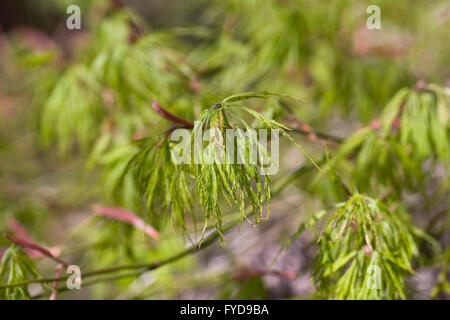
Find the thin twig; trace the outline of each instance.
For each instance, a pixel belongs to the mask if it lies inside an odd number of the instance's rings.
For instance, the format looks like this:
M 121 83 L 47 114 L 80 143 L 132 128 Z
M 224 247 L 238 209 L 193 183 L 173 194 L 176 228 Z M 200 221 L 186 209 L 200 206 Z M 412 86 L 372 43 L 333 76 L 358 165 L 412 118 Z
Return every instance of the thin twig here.
M 136 228 L 146 233 L 149 237 L 154 239 L 158 239 L 159 235 L 158 231 L 154 228 L 148 224 L 144 222 L 144 220 L 133 213 L 127 210 L 121 208 L 111 207 L 96 204 L 92 206 L 93 211 L 98 215 L 124 222 L 128 223 L 132 225 Z
M 162 117 L 170 121 L 183 125 L 188 128 L 193 128 L 194 124 L 193 123 L 180 118 L 170 113 L 161 106 L 157 101 L 153 101 L 152 104 L 153 109 Z
M 17 238 L 9 234 L 5 233 L 4 232 L 4 237 L 8 239 L 10 241 L 16 244 L 29 249 L 35 250 L 55 261 L 67 267 L 70 265 L 61 259 L 53 255 L 50 251 L 39 245 L 30 241 L 29 241 L 22 239 Z
M 306 136 L 312 140 L 320 140 L 329 141 L 335 144 L 340 144 L 343 140 L 342 138 L 315 130 L 307 124 L 296 117 L 291 114 L 285 117 L 288 124 L 292 126 L 291 130 L 296 133 L 298 133 Z

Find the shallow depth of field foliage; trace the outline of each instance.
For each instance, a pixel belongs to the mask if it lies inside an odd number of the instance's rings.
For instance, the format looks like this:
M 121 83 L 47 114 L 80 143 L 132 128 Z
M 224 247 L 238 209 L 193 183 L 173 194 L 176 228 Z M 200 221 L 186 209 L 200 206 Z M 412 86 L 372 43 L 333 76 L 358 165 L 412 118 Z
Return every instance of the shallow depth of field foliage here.
M 171 299 L 198 298 L 231 299 L 289 298 L 300 299 L 447 299 L 450 295 L 449 273 L 450 251 L 449 173 L 450 157 L 450 8 L 448 1 L 407 1 L 305 0 L 75 1 L 81 8 L 82 30 L 69 31 L 65 26 L 66 10 L 71 1 L 17 1 L 33 17 L 26 26 L 5 23 L 0 30 L 0 299 Z M 229 129 L 265 128 L 278 131 L 280 139 L 280 170 L 274 175 L 261 175 L 255 164 L 173 163 L 172 156 L 181 152 L 170 136 L 175 129 L 187 130 L 192 138 L 211 128 L 215 133 L 207 147 L 212 152 L 223 146 L 220 137 Z M 78 265 L 82 273 L 82 290 L 67 290 L 67 265 Z M 366 26 L 368 5 L 380 5 L 382 30 L 369 30 Z M 245 157 L 253 141 L 237 136 Z M 269 160 L 271 149 L 258 145 Z

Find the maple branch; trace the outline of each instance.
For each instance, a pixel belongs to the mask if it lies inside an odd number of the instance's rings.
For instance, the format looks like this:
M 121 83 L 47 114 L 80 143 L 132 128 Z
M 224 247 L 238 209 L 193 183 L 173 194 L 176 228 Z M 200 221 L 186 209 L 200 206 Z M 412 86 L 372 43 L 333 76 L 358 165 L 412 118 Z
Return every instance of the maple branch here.
M 157 230 L 151 226 L 144 222 L 144 220 L 133 213 L 127 210 L 121 208 L 109 207 L 101 205 L 93 205 L 92 208 L 95 213 L 102 216 L 112 219 L 128 223 L 132 225 L 136 228 L 146 233 L 150 238 L 157 239 L 159 235 Z
M 307 124 L 291 114 L 285 117 L 285 119 L 292 128 L 291 128 L 293 132 L 301 134 L 307 136 L 311 140 L 319 140 L 330 141 L 335 144 L 339 144 L 344 140 L 341 138 L 336 136 L 321 132 L 315 130 Z
M 161 106 L 157 101 L 153 101 L 152 104 L 153 109 L 162 117 L 166 119 L 175 123 L 181 124 L 187 128 L 194 128 L 194 124 L 193 123 L 180 118 L 170 113 Z
M 55 261 L 67 267 L 70 265 L 61 259 L 53 255 L 50 251 L 39 245 L 30 241 L 29 241 L 22 239 L 17 238 L 9 234 L 5 233 L 4 232 L 4 237 L 10 241 L 20 246 L 34 250 L 35 250 Z

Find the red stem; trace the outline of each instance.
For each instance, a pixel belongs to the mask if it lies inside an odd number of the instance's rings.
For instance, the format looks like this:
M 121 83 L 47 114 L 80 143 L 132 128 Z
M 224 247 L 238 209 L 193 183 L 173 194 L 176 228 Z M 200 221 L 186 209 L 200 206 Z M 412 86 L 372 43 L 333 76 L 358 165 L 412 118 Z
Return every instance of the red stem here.
M 5 233 L 4 236 L 6 238 L 10 241 L 16 244 L 30 249 L 35 250 L 55 261 L 67 267 L 70 265 L 58 257 L 56 257 L 48 250 L 39 245 L 32 242 L 17 238 L 9 234 Z
M 157 101 L 153 101 L 152 104 L 153 109 L 162 117 L 175 123 L 181 124 L 188 128 L 192 128 L 194 127 L 193 123 L 190 122 L 180 118 L 172 114 L 167 111 L 160 105 L 159 105 Z
M 102 206 L 103 205 L 93 205 L 93 211 L 97 214 L 113 219 L 128 223 L 139 229 L 143 231 L 150 237 L 154 239 L 157 239 L 159 235 L 157 230 L 151 226 L 144 222 L 145 221 L 133 213 L 127 210 L 119 208 Z
M 29 242 L 32 242 L 32 238 L 29 235 L 25 229 L 18 221 L 13 218 L 11 218 L 7 223 L 7 225 L 11 231 L 22 239 Z

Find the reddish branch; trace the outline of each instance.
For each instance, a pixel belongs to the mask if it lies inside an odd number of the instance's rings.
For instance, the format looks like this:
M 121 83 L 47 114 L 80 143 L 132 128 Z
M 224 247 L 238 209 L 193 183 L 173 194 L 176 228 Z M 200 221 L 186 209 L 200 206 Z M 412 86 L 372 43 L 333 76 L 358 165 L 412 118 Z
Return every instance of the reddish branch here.
M 139 229 L 143 231 L 150 237 L 156 239 L 160 236 L 157 230 L 151 226 L 145 223 L 141 218 L 137 216 L 133 213 L 124 209 L 104 206 L 100 205 L 94 205 L 92 208 L 96 214 L 100 215 L 117 220 L 128 223 Z
M 190 122 L 180 118 L 172 114 L 167 111 L 160 105 L 159 105 L 157 101 L 153 101 L 152 106 L 155 111 L 162 117 L 166 119 L 175 123 L 181 124 L 187 128 L 192 128 L 194 127 L 193 123 Z
M 70 265 L 61 259 L 53 255 L 50 251 L 43 247 L 33 242 L 18 238 L 6 233 L 4 233 L 4 237 L 8 239 L 10 241 L 20 246 L 30 249 L 35 250 L 39 252 L 43 255 L 48 257 L 53 260 L 67 267 Z
M 294 127 L 293 131 L 297 132 L 306 136 L 313 141 L 318 140 L 326 141 L 330 141 L 336 144 L 342 142 L 343 139 L 334 136 L 319 132 L 315 131 L 308 125 L 292 115 L 286 116 L 286 119 L 290 125 Z M 155 111 L 162 117 L 166 119 L 175 123 L 183 125 L 186 128 L 192 128 L 194 127 L 193 123 L 180 118 L 170 113 L 159 105 L 157 101 L 153 101 L 152 105 Z M 211 108 L 218 107 L 216 105 Z M 232 128 L 234 126 L 231 124 Z
M 286 116 L 285 119 L 289 126 L 291 126 L 293 131 L 301 134 L 305 136 L 312 141 L 316 141 L 318 140 L 325 141 L 329 141 L 335 144 L 341 143 L 343 139 L 338 137 L 323 133 L 316 131 L 306 123 L 302 121 L 295 116 L 291 114 Z
M 31 242 L 33 241 L 25 229 L 19 222 L 12 218 L 9 221 L 8 219 L 7 225 L 10 230 L 20 238 L 26 241 Z
M 13 233 L 15 235 L 19 238 L 26 241 L 33 243 L 33 241 L 24 227 L 18 221 L 13 218 L 12 218 L 7 221 L 7 226 Z M 25 253 L 31 258 L 40 258 L 45 256 L 39 251 L 28 248 L 25 248 Z M 59 248 L 53 248 L 53 247 L 48 250 L 52 253 L 53 256 L 58 256 L 59 254 Z M 3 254 L 1 252 L 0 254 L 0 258 L 1 258 Z

